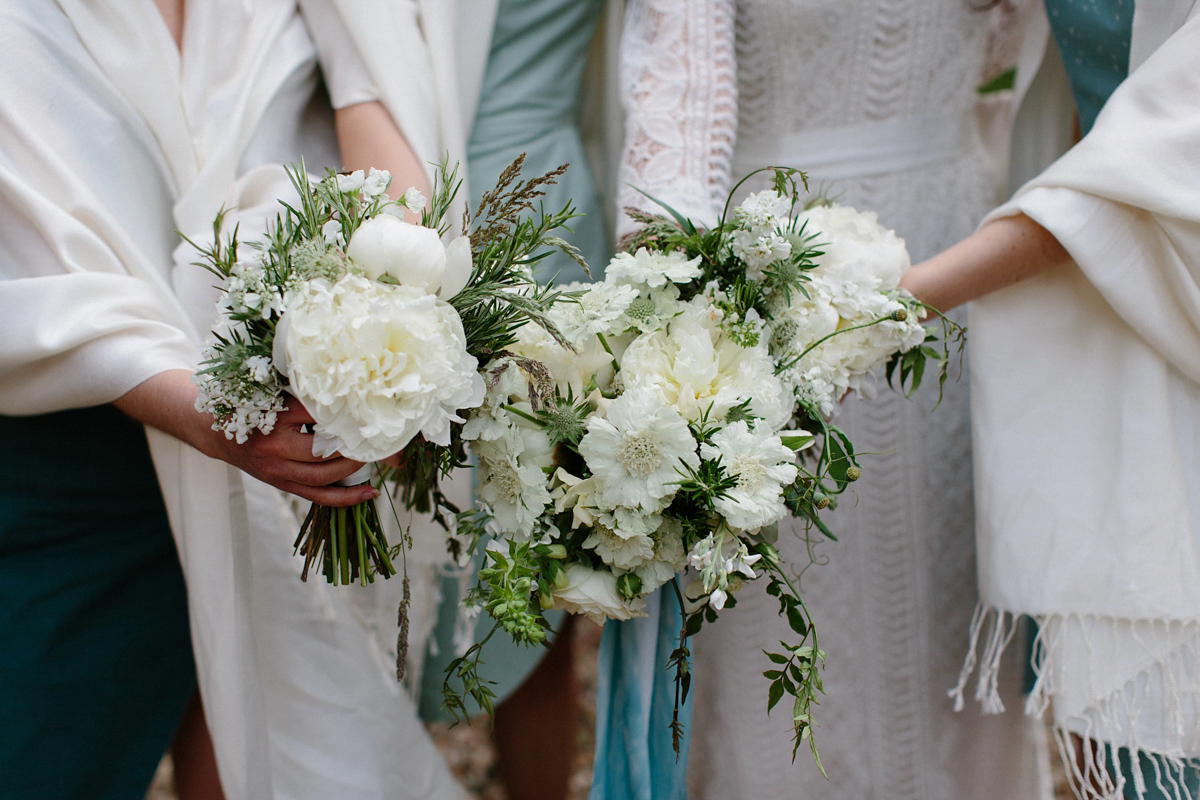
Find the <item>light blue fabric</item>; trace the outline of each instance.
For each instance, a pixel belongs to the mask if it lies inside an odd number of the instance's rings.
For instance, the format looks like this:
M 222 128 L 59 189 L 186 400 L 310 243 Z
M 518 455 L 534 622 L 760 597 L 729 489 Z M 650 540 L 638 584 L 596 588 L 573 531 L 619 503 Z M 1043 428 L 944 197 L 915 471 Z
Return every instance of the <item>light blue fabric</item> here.
M 1078 113 L 1081 133 L 1086 135 L 1107 99 L 1128 74 L 1130 54 L 1134 0 L 1045 0 L 1053 34 L 1067 72 Z
M 526 153 L 524 177 L 534 177 L 566 163 L 571 167 L 542 199 L 548 211 L 559 211 L 569 199 L 584 216 L 571 221 L 572 233 L 564 237 L 582 251 L 594 279 L 602 277 L 610 252 L 602 206 L 585 154 L 580 127 L 584 70 L 588 53 L 605 0 L 500 0 L 482 91 L 468 147 L 469 180 L 474 202 L 494 185 L 501 171 L 519 154 Z M 541 283 L 558 274 L 558 283 L 587 279 L 586 273 L 573 261 L 557 252 L 536 265 L 535 274 Z
M 680 716 L 685 732 L 678 757 L 674 751 L 670 727 L 675 697 L 674 670 L 667 667 L 668 658 L 677 646 L 683 618 L 675 592 L 665 587 L 647 598 L 647 617 L 624 621 L 607 621 L 598 654 L 597 711 L 596 745 L 593 778 L 589 800 L 687 800 L 686 778 L 691 727 L 692 704 L 691 695 L 681 707 Z

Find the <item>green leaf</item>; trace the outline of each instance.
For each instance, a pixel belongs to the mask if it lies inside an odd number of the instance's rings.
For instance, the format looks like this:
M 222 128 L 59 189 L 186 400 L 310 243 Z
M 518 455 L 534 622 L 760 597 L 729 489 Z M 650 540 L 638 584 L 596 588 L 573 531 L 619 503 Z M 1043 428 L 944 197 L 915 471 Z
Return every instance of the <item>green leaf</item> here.
M 781 654 L 768 652 L 769 651 L 763 651 L 772 662 L 778 664 L 782 664 L 787 663 L 788 659 L 787 657 Z
M 772 683 L 769 690 L 768 705 L 768 713 L 777 704 L 782 697 L 784 692 L 784 688 L 781 682 L 777 681 Z
M 1007 69 L 997 75 L 991 79 L 978 86 L 976 90 L 978 94 L 985 95 L 1013 89 L 1015 86 L 1015 79 L 1017 70 L 1015 66 Z
M 787 609 L 787 616 L 789 624 L 793 631 L 802 636 L 807 635 L 809 628 L 800 609 L 795 606 L 790 605 Z

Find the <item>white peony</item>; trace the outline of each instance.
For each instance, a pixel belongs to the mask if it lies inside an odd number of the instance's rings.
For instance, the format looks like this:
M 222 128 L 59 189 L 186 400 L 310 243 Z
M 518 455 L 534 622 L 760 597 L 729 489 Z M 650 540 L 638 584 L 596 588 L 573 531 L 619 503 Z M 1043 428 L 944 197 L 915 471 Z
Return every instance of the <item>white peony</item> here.
M 720 313 L 697 298 L 659 332 L 639 336 L 626 350 L 622 359 L 620 377 L 624 385 L 647 388 L 689 420 L 699 420 L 706 412 L 712 420 L 722 420 L 732 407 L 750 399 L 753 414 L 765 419 L 772 428 L 782 427 L 790 417 L 791 403 L 774 372 L 774 365 L 764 337 L 755 347 L 743 347 L 727 336 L 720 323 Z
M 649 392 L 639 387 L 622 394 L 607 408 L 607 417 L 593 416 L 588 420 L 587 431 L 577 447 L 600 486 L 601 505 L 609 509 L 621 506 L 656 513 L 666 506 L 677 490 L 685 466 L 694 468 L 699 465 L 695 441 L 685 421 L 677 411 Z
M 368 277 L 376 281 L 386 274 L 404 286 L 416 287 L 449 299 L 466 285 L 471 272 L 471 256 L 469 240 L 464 237 L 456 238 L 448 247 L 443 244 L 436 230 L 407 222 L 389 214 L 381 214 L 361 224 L 354 234 L 346 249 L 347 256 Z
M 704 443 L 699 450 L 706 460 L 720 459 L 727 476 L 736 479 L 736 485 L 723 496 L 715 499 L 714 504 L 732 528 L 749 532 L 782 519 L 788 512 L 781 499 L 784 487 L 792 483 L 797 475 L 794 450 L 784 445 L 778 436 L 763 426 L 751 430 L 745 421 L 737 421 L 712 435 L 712 444 Z
M 624 602 L 617 593 L 616 585 L 617 579 L 614 574 L 605 570 L 597 571 L 580 564 L 571 564 L 565 570 L 567 582 L 566 588 L 554 590 L 555 608 L 585 615 L 598 624 L 603 624 L 606 618 L 624 620 L 644 615 L 645 601 L 640 597 Z
M 687 259 L 685 253 L 677 251 L 663 252 L 651 251 L 645 248 L 639 248 L 635 254 L 619 253 L 613 257 L 606 269 L 606 283 L 628 284 L 653 288 L 660 288 L 669 282 L 682 284 L 687 283 L 701 275 L 700 258 Z
M 419 433 L 435 444 L 449 444 L 450 423 L 462 421 L 456 411 L 480 405 L 486 388 L 474 358 L 468 354 L 461 321 L 454 308 L 417 288 L 384 285 L 357 275 L 347 275 L 332 285 L 323 279 L 311 280 L 285 298 L 286 309 L 276 333 L 274 362 L 290 383 L 290 389 L 316 420 L 314 454 L 322 457 L 337 452 L 359 461 L 376 461 L 399 451 Z

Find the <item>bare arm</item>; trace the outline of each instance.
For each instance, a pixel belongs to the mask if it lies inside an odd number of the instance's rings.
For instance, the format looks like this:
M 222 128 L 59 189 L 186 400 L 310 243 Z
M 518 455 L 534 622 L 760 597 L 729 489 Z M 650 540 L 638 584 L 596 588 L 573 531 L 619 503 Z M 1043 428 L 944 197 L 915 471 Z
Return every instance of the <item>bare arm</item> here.
M 1068 253 L 1053 235 L 1038 223 L 1023 213 L 990 222 L 957 244 L 910 269 L 901 279 L 900 286 L 908 290 L 921 301 L 941 311 L 947 311 L 959 305 L 1019 282 L 1070 260 Z
M 303 432 L 303 426 L 313 420 L 298 401 L 292 401 L 288 411 L 279 414 L 274 431 L 269 436 L 253 433 L 243 445 L 227 439 L 223 432 L 212 430 L 212 415 L 195 411 L 194 404 L 198 391 L 188 370 L 171 370 L 157 374 L 114 401 L 114 405 L 134 419 L 172 435 L 210 457 L 225 461 L 264 482 L 309 500 L 330 506 L 354 505 L 376 496 L 377 492 L 368 486 L 338 487 L 329 485 L 350 475 L 362 465 L 343 457 L 320 459 L 312 456 L 312 434 Z
M 380 102 L 367 102 L 348 106 L 336 111 L 336 128 L 344 169 L 351 170 L 375 168 L 390 172 L 392 179 L 388 194 L 396 200 L 410 187 L 415 187 L 428 197 L 430 187 L 424 168 L 388 112 Z

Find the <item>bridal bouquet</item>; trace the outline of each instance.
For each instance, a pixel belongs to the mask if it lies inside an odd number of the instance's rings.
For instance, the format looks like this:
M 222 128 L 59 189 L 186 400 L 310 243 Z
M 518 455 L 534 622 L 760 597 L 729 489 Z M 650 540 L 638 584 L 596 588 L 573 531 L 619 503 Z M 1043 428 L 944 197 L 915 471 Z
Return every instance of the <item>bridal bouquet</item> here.
M 547 245 L 571 249 L 550 233 L 572 217 L 571 209 L 531 219 L 525 214 L 556 174 L 519 182 L 520 158 L 484 199 L 476 232 L 445 241 L 450 225 L 446 215 L 459 185 L 454 173 L 441 166 L 430 201 L 412 188 L 397 202 L 385 195 L 391 176 L 376 170 L 311 180 L 302 165 L 289 171 L 300 200 L 269 225 L 264 240 L 241 246 L 236 233 L 221 241 L 222 214 L 214 223 L 214 245 L 201 249 L 201 264 L 222 279 L 220 318 L 207 343 L 196 408 L 214 415 L 214 428 L 243 443 L 252 432 L 271 433 L 279 411 L 298 401 L 313 415 L 314 456 L 340 454 L 369 465 L 346 481 L 350 485 L 397 472 L 373 463 L 402 452 L 398 476 L 410 506 L 444 508 L 437 479 L 465 461 L 460 436 L 465 411 L 484 401 L 486 385 L 478 364 L 514 341 L 513 331 L 522 324 L 549 324 L 544 314 L 558 294 L 535 287 L 527 261 Z M 313 504 L 295 545 L 304 556 L 303 579 L 315 563 L 329 582 L 341 585 L 396 573 L 374 501 L 343 510 Z M 420 217 L 420 225 L 404 221 L 405 210 Z
M 769 706 L 790 694 L 797 745 L 811 737 L 811 706 L 820 690 L 819 666 L 823 659 L 807 610 L 775 546 L 778 522 L 791 512 L 828 533 L 819 516 L 860 475 L 852 442 L 828 420 L 847 390 L 870 391 L 872 369 L 894 358 L 902 381 L 916 388 L 928 359 L 939 357 L 918 320 L 924 307 L 896 284 L 910 262 L 903 242 L 869 215 L 844 206 L 801 207 L 797 172 L 776 169 L 773 189 L 751 195 L 709 231 L 684 218 L 639 215 L 643 230 L 608 266 L 603 283 L 572 286 L 547 314 L 565 342 L 530 324 L 518 329 L 516 343 L 486 363 L 484 402 L 470 412 L 463 432 L 478 460 L 477 513 L 460 515 L 458 533 L 477 544 L 491 536 L 474 598 L 514 639 L 543 641 L 542 609 L 562 608 L 600 620 L 638 617 L 648 594 L 662 587 L 677 593 L 686 616 L 679 647 L 670 659 L 676 673 L 676 707 L 689 690 L 687 638 L 736 602 L 736 591 L 746 582 L 762 577 L 800 640 L 769 654 Z M 463 708 L 452 677 L 483 707 L 490 707 L 489 691 L 477 674 L 478 645 L 451 665 L 446 687 L 450 707 Z

